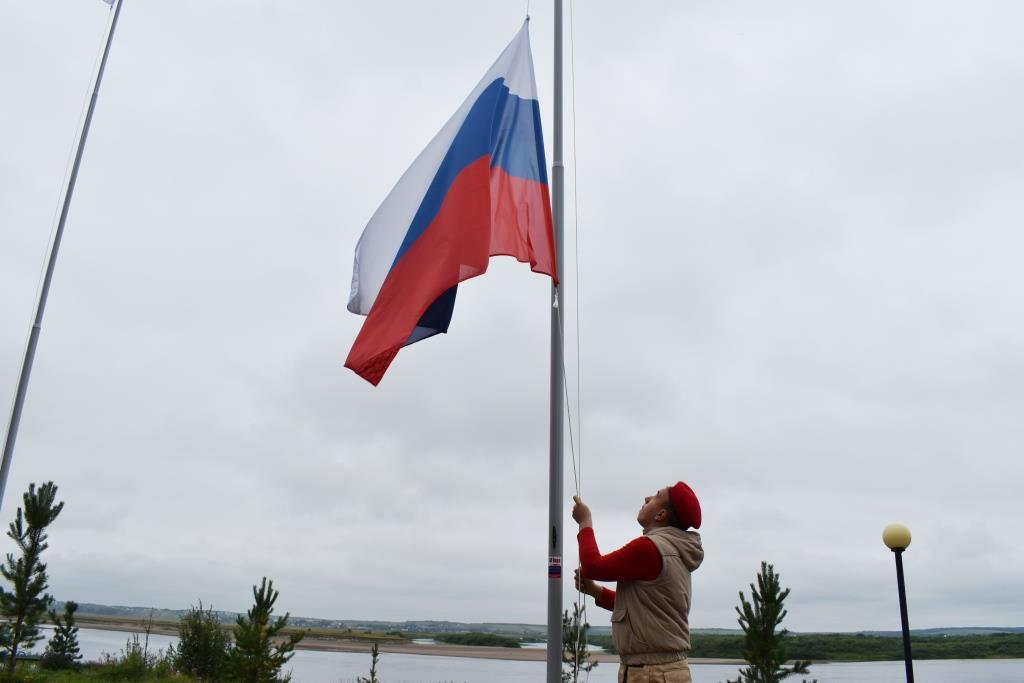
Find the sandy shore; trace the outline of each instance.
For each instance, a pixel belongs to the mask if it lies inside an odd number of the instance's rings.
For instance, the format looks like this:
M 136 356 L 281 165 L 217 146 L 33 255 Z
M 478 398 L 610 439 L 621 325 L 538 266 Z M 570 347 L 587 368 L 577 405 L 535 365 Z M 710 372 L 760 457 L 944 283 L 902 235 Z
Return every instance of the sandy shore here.
M 146 631 L 145 627 L 137 622 L 120 622 L 110 621 L 94 622 L 86 618 L 76 616 L 76 625 L 82 628 L 98 630 L 120 631 L 130 633 L 144 634 Z M 148 631 L 153 634 L 164 635 L 178 637 L 178 632 L 177 628 L 154 623 Z
M 546 650 L 538 648 L 511 648 L 446 644 L 426 644 L 406 642 L 393 642 L 381 641 L 379 645 L 379 651 L 386 653 L 525 661 L 546 661 Z M 365 640 L 349 640 L 308 636 L 298 644 L 297 649 L 330 652 L 348 652 L 369 654 L 372 643 Z M 145 633 L 138 623 L 105 621 L 96 623 L 82 618 L 78 625 L 83 628 L 139 633 Z M 718 659 L 693 659 L 689 660 L 691 664 L 743 664 L 742 660 Z M 178 636 L 175 628 L 154 624 L 149 632 L 154 634 Z M 617 655 L 600 652 L 592 654 L 592 658 L 601 663 L 618 663 Z

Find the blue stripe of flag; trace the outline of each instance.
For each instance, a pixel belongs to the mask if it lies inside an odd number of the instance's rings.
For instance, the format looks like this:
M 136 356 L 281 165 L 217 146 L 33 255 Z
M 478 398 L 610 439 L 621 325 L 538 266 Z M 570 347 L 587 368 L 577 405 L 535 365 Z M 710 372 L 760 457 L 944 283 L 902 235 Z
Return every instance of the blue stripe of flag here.
M 471 108 L 436 173 L 396 255 L 392 266 L 399 260 L 432 222 L 440 209 L 454 179 L 469 165 L 484 156 L 489 154 L 491 168 L 499 167 L 510 175 L 547 184 L 546 163 L 542 140 L 539 103 L 532 99 L 521 98 L 512 94 L 501 77 L 485 88 Z

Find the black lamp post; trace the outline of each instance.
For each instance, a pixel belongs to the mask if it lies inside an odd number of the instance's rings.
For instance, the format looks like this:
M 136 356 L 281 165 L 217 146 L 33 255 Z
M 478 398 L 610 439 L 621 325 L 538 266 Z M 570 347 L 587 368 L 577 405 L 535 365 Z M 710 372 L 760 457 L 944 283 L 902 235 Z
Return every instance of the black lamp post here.
M 893 552 L 895 557 L 901 617 L 904 655 L 907 683 L 914 682 L 905 586 L 902 558 L 902 554 L 911 542 L 911 533 L 906 526 L 899 524 L 890 524 L 883 530 L 883 541 Z

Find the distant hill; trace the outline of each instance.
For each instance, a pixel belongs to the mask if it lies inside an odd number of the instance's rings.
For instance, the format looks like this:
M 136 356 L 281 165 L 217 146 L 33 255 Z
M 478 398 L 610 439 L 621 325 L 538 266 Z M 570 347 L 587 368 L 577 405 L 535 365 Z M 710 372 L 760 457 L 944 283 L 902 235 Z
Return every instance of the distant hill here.
M 115 606 L 87 603 L 78 603 L 77 614 L 82 615 L 107 616 L 121 616 L 132 619 L 147 619 L 152 615 L 153 620 L 174 620 L 179 619 L 189 610 L 177 610 L 157 608 L 141 607 Z M 61 612 L 64 606 L 64 602 L 56 602 L 55 611 Z M 217 614 L 229 614 L 219 612 Z
M 1024 633 L 1024 627 L 951 627 L 947 628 L 910 629 L 913 636 L 930 637 L 984 635 L 990 635 L 998 633 L 1013 633 L 1017 634 Z M 857 634 L 879 636 L 902 637 L 902 631 L 858 631 Z
M 390 621 L 350 619 L 325 619 L 292 616 L 289 620 L 290 625 L 303 627 L 424 633 L 454 633 L 467 632 L 490 633 L 542 640 L 546 638 L 547 629 L 545 625 L 496 622 L 461 622 L 434 620 Z M 157 621 L 174 621 L 179 619 L 189 610 L 185 609 L 174 609 L 80 603 L 78 613 L 83 616 L 119 616 L 134 620 L 145 620 L 151 617 Z M 912 629 L 912 635 L 920 637 L 933 637 L 975 635 L 988 635 L 996 633 L 1024 633 L 1024 627 L 949 627 L 945 628 Z M 708 628 L 692 629 L 696 634 L 715 635 L 741 635 L 740 629 Z M 844 632 L 845 634 L 890 637 L 901 637 L 901 631 L 863 631 Z M 232 623 L 239 614 L 234 612 L 215 611 L 222 623 Z M 592 626 L 589 632 L 595 635 L 611 635 L 611 628 L 607 626 Z M 791 632 L 795 635 L 813 635 L 821 632 Z M 63 609 L 63 603 L 57 603 L 56 608 L 59 612 Z

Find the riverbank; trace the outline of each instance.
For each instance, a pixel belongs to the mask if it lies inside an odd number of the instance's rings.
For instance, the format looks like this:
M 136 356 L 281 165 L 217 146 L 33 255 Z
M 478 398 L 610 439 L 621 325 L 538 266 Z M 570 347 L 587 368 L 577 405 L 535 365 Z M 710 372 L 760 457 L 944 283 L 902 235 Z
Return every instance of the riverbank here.
M 458 645 L 439 643 L 417 643 L 391 638 L 375 639 L 366 637 L 355 639 L 322 634 L 322 630 L 316 633 L 310 633 L 298 644 L 296 649 L 323 652 L 368 653 L 374 641 L 378 643 L 380 652 L 385 653 L 430 656 L 471 658 L 513 661 L 546 661 L 546 650 L 541 648 L 514 648 Z M 147 630 L 145 623 L 132 620 L 96 619 L 84 615 L 77 620 L 81 628 L 142 634 Z M 154 621 L 148 630 L 152 634 L 177 637 L 178 633 L 177 627 L 171 623 Z M 742 665 L 742 660 L 725 658 L 691 658 L 690 664 Z M 618 663 L 618 655 L 602 652 L 592 652 L 592 659 L 601 663 Z

